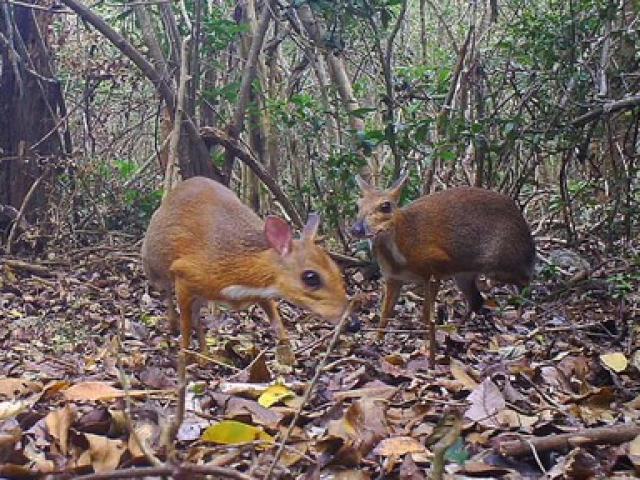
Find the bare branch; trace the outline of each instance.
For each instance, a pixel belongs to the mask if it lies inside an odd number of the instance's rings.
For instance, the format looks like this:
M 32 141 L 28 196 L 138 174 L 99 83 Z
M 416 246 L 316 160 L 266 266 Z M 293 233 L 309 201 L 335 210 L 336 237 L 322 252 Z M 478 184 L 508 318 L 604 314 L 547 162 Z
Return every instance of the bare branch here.
M 296 226 L 303 227 L 304 223 L 295 207 L 280 187 L 277 181 L 273 178 L 262 164 L 255 158 L 253 154 L 241 147 L 236 139 L 231 138 L 227 133 L 215 127 L 208 126 L 200 129 L 200 134 L 205 138 L 211 138 L 214 142 L 219 144 L 231 152 L 251 169 L 256 175 L 268 188 Z
M 615 112 L 621 110 L 631 109 L 640 106 L 640 95 L 634 95 L 621 100 L 607 102 L 600 106 L 598 106 L 586 113 L 569 122 L 569 126 L 576 127 L 581 126 L 598 119 L 604 114 Z
M 188 64 L 188 50 L 191 37 L 188 36 L 182 40 L 181 51 L 181 62 L 179 83 L 177 101 L 173 126 L 170 136 L 168 158 L 165 173 L 164 196 L 173 188 L 174 180 L 177 180 L 179 175 L 175 166 L 179 164 L 177 158 L 178 150 L 182 129 L 186 88 L 189 79 Z
M 257 74 L 258 57 L 263 45 L 265 35 L 271 19 L 271 7 L 267 1 L 263 7 L 262 14 L 252 40 L 249 52 L 246 61 L 232 122 L 228 129 L 231 138 L 237 139 L 243 129 L 245 115 L 247 107 L 251 94 L 251 88 Z M 225 163 L 224 172 L 225 176 L 230 177 L 233 168 L 235 155 L 228 149 Z

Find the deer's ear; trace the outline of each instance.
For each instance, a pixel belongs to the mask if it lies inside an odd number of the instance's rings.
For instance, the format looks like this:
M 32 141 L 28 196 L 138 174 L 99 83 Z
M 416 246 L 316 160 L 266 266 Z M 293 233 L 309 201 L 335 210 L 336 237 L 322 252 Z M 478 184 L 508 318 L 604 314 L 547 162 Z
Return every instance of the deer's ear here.
M 276 250 L 281 256 L 285 256 L 292 250 L 292 229 L 286 221 L 276 216 L 268 216 L 265 221 L 264 230 L 265 236 L 270 246 Z
M 398 200 L 403 190 L 406 185 L 408 178 L 408 174 L 404 173 L 387 189 L 386 193 L 396 200 Z
M 373 190 L 373 187 L 363 179 L 360 175 L 356 175 L 355 178 L 356 182 L 360 189 L 363 193 L 369 191 Z

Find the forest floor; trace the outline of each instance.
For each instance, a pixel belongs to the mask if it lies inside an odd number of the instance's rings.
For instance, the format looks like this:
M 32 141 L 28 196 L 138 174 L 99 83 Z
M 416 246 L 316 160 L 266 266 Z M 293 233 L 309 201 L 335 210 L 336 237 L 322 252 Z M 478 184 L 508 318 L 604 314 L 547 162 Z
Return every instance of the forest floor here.
M 176 340 L 167 334 L 164 305 L 156 295 L 147 293 L 136 246 L 124 245 L 107 235 L 99 247 L 52 252 L 41 258 L 9 257 L 0 258 L 0 478 L 61 478 L 157 464 L 147 475 L 159 477 L 166 459 L 220 469 L 216 479 L 243 472 L 234 478 L 263 478 L 294 414 L 301 409 L 300 420 L 289 436 L 272 478 L 344 479 L 499 478 L 631 478 L 640 473 L 640 255 L 640 245 L 632 245 L 625 256 L 608 255 L 597 245 L 583 245 L 578 256 L 551 244 L 540 246 L 543 262 L 518 317 L 511 289 L 496 287 L 485 293 L 494 311 L 492 318 L 465 320 L 463 299 L 450 281 L 439 292 L 438 365 L 429 369 L 418 289 L 408 288 L 402 295 L 384 342 L 375 341 L 381 287 L 354 269 L 347 272 L 351 293 L 366 292 L 371 303 L 358 313 L 359 323 L 343 332 L 307 403 L 302 403 L 303 394 L 328 346 L 334 327 L 282 302 L 281 309 L 296 352 L 297 364 L 288 372 L 274 364 L 274 335 L 257 306 L 242 312 L 202 313 L 208 328 L 209 359 L 187 367 L 186 415 L 173 445 L 161 438 L 176 408 L 177 367 Z M 436 470 L 444 464 L 444 478 Z M 188 467 L 180 474 L 190 479 Z

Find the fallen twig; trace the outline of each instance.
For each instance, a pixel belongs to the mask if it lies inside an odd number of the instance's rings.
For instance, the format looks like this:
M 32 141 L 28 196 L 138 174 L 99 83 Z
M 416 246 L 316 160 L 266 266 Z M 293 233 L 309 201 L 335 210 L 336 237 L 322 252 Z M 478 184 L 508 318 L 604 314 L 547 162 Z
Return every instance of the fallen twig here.
M 118 351 L 116 361 L 122 387 L 124 391 L 124 407 L 123 412 L 127 428 L 130 436 L 137 445 L 149 463 L 156 467 L 165 466 L 143 440 L 139 436 L 134 427 L 131 412 L 132 401 L 131 399 L 129 381 L 126 375 L 122 361 L 123 349 L 123 337 L 125 329 L 124 325 L 125 321 L 124 311 L 121 308 L 119 326 L 117 335 Z
M 163 442 L 166 448 L 169 453 L 168 457 L 172 462 L 177 462 L 177 453 L 175 447 L 178 432 L 184 420 L 186 405 L 186 390 L 187 386 L 186 371 L 186 353 L 185 349 L 180 348 L 178 354 L 177 370 L 178 376 L 178 385 L 177 390 L 178 398 L 176 408 L 176 412 L 169 425 Z
M 254 480 L 249 476 L 232 469 L 217 466 L 203 465 L 184 464 L 176 466 L 148 467 L 122 469 L 109 472 L 91 474 L 75 477 L 75 480 L 103 480 L 127 478 L 157 477 L 162 476 L 170 476 L 174 478 L 189 478 L 188 474 L 212 475 L 239 480 Z
M 221 367 L 230 369 L 236 372 L 240 372 L 243 370 L 232 365 L 227 364 L 216 359 L 212 357 L 202 353 L 195 350 L 188 349 L 184 351 L 190 355 L 200 358 Z
M 508 456 L 522 456 L 531 453 L 533 447 L 537 453 L 553 450 L 558 450 L 592 444 L 618 444 L 633 440 L 636 436 L 640 435 L 640 426 L 623 424 L 613 426 L 601 427 L 578 430 L 571 433 L 561 434 L 557 434 L 541 437 L 524 436 L 515 440 L 498 441 L 497 450 L 501 455 Z
M 20 260 L 14 259 L 4 259 L 3 263 L 8 266 L 15 269 L 28 271 L 29 272 L 48 277 L 54 274 L 47 268 L 41 265 L 28 263 Z
M 15 235 L 16 235 L 18 225 L 20 224 L 23 217 L 26 211 L 26 207 L 27 207 L 31 199 L 38 187 L 41 182 L 49 172 L 49 168 L 46 168 L 42 174 L 35 180 L 27 192 L 24 198 L 21 206 L 17 216 L 14 221 L 9 233 L 6 243 L 5 249 L 7 254 L 10 254 Z
M 296 356 L 306 351 L 314 348 L 318 345 L 322 343 L 328 338 L 332 336 L 333 332 L 328 332 L 328 333 L 324 335 L 318 339 L 306 345 L 301 347 L 294 352 Z
M 328 359 L 335 347 L 346 322 L 349 318 L 352 312 L 355 301 L 353 299 L 343 314 L 339 322 L 334 329 L 333 336 L 325 352 L 324 356 L 317 366 L 313 377 L 306 390 L 301 402 L 284 435 L 281 440 L 278 448 L 271 464 L 263 478 L 265 480 L 269 479 L 285 448 L 285 445 L 293 429 L 297 423 L 303 409 L 306 405 L 321 374 L 324 370 Z

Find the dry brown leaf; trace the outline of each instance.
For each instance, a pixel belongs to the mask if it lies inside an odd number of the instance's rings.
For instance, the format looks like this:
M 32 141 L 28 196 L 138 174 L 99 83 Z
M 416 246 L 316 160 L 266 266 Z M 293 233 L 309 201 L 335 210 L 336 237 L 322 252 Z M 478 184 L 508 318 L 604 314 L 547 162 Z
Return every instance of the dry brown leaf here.
M 539 420 L 538 416 L 529 416 L 518 413 L 514 410 L 505 408 L 496 414 L 495 418 L 500 427 L 513 429 L 515 428 L 527 431 Z
M 292 443 L 283 453 L 279 461 L 280 464 L 286 467 L 289 467 L 295 464 L 302 459 L 304 455 L 306 455 L 309 448 L 309 442 L 305 441 Z
M 466 399 L 471 403 L 464 416 L 483 425 L 493 427 L 497 426 L 496 421 L 493 417 L 499 412 L 505 408 L 506 404 L 505 400 L 499 389 L 490 378 L 486 378 Z
M 22 431 L 18 426 L 10 431 L 0 433 L 0 463 L 5 462 L 9 456 L 13 453 L 15 446 L 20 440 L 22 435 Z
M 566 457 L 564 465 L 564 477 L 570 479 L 580 479 L 603 478 L 603 471 L 599 461 L 589 452 L 581 448 L 576 448 Z
M 159 435 L 160 431 L 158 425 L 149 422 L 145 422 L 134 427 L 135 434 L 130 434 L 128 442 L 128 448 L 131 455 L 134 459 L 139 459 L 145 456 L 143 451 L 138 441 L 142 443 L 147 449 L 153 451 L 152 445 Z
M 16 400 L 12 401 L 8 401 L 0 402 L 0 421 L 8 419 L 16 416 L 29 408 L 31 406 L 28 402 L 20 400 Z
M 125 396 L 125 392 L 110 385 L 104 382 L 89 381 L 76 384 L 63 391 L 63 395 L 66 400 L 73 401 L 105 401 L 123 397 Z M 128 392 L 131 397 L 138 397 L 147 395 L 153 393 L 163 393 L 168 391 L 160 390 L 133 390 Z
M 124 396 L 124 391 L 118 389 L 104 382 L 94 382 L 90 381 L 76 384 L 63 391 L 63 395 L 67 401 L 88 401 L 109 400 Z
M 32 463 L 41 474 L 45 474 L 53 472 L 55 469 L 55 463 L 51 460 L 47 459 L 44 451 L 40 450 L 35 441 L 26 444 L 22 452 L 24 456 L 32 462 Z
M 66 405 L 64 408 L 51 412 L 45 417 L 44 421 L 48 432 L 55 440 L 62 455 L 67 455 L 68 449 L 69 429 L 75 419 L 75 410 L 70 405 Z
M 54 380 L 45 385 L 42 391 L 43 392 L 42 399 L 50 398 L 54 396 L 61 391 L 66 389 L 70 386 L 70 382 L 66 380 Z
M 636 438 L 629 443 L 629 453 L 632 455 L 640 457 L 640 436 L 639 434 Z
M 424 480 L 425 477 L 416 464 L 411 455 L 406 455 L 403 462 L 400 467 L 399 474 L 399 478 L 403 480 Z
M 371 476 L 366 472 L 362 470 L 348 470 L 337 473 L 334 477 L 335 480 L 370 480 Z
M 640 434 L 636 438 L 629 443 L 628 456 L 629 459 L 633 464 L 636 471 L 640 472 Z
M 451 372 L 454 378 L 458 381 L 468 390 L 474 390 L 479 384 L 467 373 L 465 365 L 456 359 L 452 357 L 450 360 L 450 366 Z
M 0 378 L 0 396 L 4 397 L 8 399 L 13 399 L 26 394 L 38 392 L 42 390 L 42 384 L 38 382 L 32 382 L 27 380 L 16 378 Z
M 89 452 L 93 468 L 96 473 L 108 472 L 114 470 L 118 467 L 121 458 L 126 449 L 125 443 L 121 440 L 116 440 L 101 436 L 90 434 L 84 434 L 89 444 Z
M 333 396 L 336 401 L 341 401 L 353 398 L 376 398 L 388 400 L 398 391 L 399 388 L 388 385 L 382 385 L 380 386 L 370 387 L 348 390 L 341 392 L 336 392 Z
M 343 417 L 337 420 L 330 421 L 328 425 L 328 437 L 318 444 L 321 451 L 332 452 L 330 462 L 346 466 L 354 466 L 359 464 L 362 458 L 368 454 L 377 442 L 388 436 L 389 430 L 386 424 L 386 401 L 379 399 L 361 399 L 354 402 L 346 411 Z
M 640 394 L 633 399 L 625 404 L 628 408 L 636 410 L 640 410 Z
M 147 367 L 141 372 L 139 376 L 141 383 L 148 387 L 156 389 L 171 389 L 176 387 L 176 379 L 173 378 L 160 368 L 156 367 Z
M 395 456 L 399 457 L 408 453 L 426 453 L 426 448 L 417 440 L 408 436 L 400 436 L 384 439 L 378 444 L 373 451 L 374 455 L 389 456 Z
M 249 375 L 248 379 L 249 383 L 266 383 L 271 382 L 272 376 L 267 366 L 266 361 L 266 355 L 263 351 L 253 362 L 249 371 Z
M 273 429 L 277 429 L 284 416 L 273 409 L 263 407 L 256 401 L 218 393 L 213 393 L 212 396 L 214 400 L 220 407 L 224 408 L 225 417 L 238 420 L 246 420 L 252 423 L 264 426 Z

